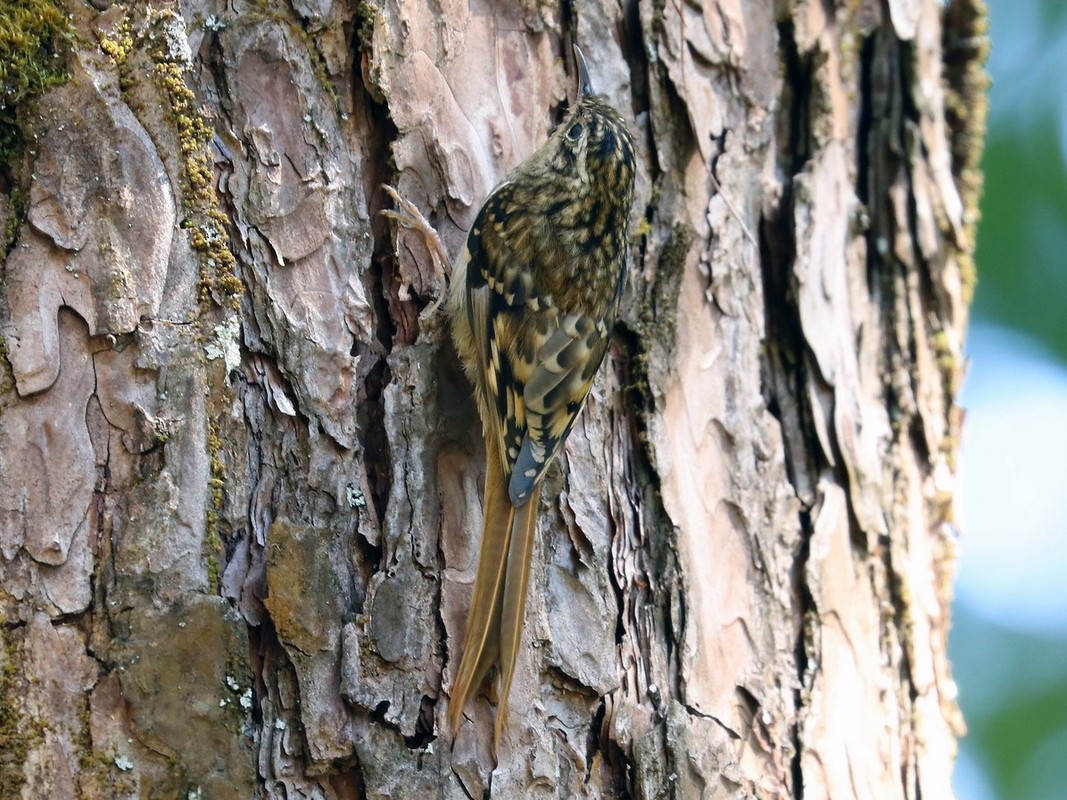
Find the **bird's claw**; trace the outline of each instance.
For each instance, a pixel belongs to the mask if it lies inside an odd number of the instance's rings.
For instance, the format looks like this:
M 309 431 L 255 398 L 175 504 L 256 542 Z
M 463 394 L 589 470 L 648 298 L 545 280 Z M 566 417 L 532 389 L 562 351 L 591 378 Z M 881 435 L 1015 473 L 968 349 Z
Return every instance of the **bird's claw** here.
M 421 235 L 433 261 L 434 272 L 441 290 L 439 296 L 425 311 L 432 314 L 439 306 L 446 295 L 446 274 L 451 271 L 451 262 L 446 249 L 437 232 L 415 205 L 404 197 L 392 185 L 385 184 L 381 186 L 397 207 L 393 209 L 384 209 L 379 213 L 386 218 L 394 220 L 398 225 Z

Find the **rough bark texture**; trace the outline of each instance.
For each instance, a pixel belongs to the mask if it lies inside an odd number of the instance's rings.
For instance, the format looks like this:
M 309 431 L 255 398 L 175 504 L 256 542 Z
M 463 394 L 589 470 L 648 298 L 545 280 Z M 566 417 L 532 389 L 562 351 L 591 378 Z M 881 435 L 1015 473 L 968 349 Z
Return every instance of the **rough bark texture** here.
M 105 798 L 608 797 L 946 797 L 960 721 L 945 650 L 954 556 L 951 510 L 960 416 L 957 408 L 983 118 L 981 0 L 714 2 L 263 2 L 191 0 L 145 4 L 69 1 L 74 35 L 68 82 L 18 109 L 24 145 L 0 174 L 8 251 L 2 276 L 3 378 L 0 394 L 0 796 Z M 445 714 L 475 567 L 482 460 L 479 424 L 441 315 L 424 310 L 443 290 L 421 241 L 377 217 L 387 180 L 428 214 L 454 252 L 492 184 L 543 141 L 574 82 L 564 66 L 572 38 L 583 44 L 597 84 L 631 124 L 641 150 L 630 276 L 612 349 L 560 466 L 547 478 L 525 635 L 507 733 L 495 759 L 490 749 L 494 703 L 482 692 L 453 731 Z

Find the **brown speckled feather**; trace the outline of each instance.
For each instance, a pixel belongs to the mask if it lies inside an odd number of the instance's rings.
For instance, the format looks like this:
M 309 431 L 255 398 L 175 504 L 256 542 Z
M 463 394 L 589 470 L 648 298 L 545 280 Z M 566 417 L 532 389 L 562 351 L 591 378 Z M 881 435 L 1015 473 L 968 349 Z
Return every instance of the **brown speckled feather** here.
M 469 697 L 494 662 L 499 662 L 501 689 L 495 739 L 501 737 L 521 634 L 541 481 L 549 465 L 559 453 L 584 404 L 607 345 L 625 275 L 625 235 L 633 191 L 634 161 L 632 140 L 617 113 L 592 92 L 582 63 L 581 93 L 575 107 L 547 143 L 493 191 L 478 214 L 452 279 L 451 307 L 456 348 L 475 389 L 486 444 L 487 468 L 482 542 L 463 655 L 451 688 L 450 715 L 454 729 Z

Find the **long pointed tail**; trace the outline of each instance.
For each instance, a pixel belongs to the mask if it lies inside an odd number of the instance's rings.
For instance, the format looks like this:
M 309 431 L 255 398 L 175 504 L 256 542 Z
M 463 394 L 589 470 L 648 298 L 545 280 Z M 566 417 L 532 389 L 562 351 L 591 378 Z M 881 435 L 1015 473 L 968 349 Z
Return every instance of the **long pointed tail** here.
M 483 521 L 483 533 L 473 594 L 468 615 L 462 657 L 453 683 L 449 708 L 449 717 L 453 732 L 457 729 L 460 716 L 468 700 L 498 656 L 500 648 L 499 636 L 500 614 L 506 576 L 509 547 L 515 510 L 510 502 L 506 483 L 497 448 L 487 445 L 487 464 Z
M 499 630 L 500 688 L 497 715 L 494 730 L 494 748 L 498 745 L 507 720 L 509 706 L 507 702 L 514 673 L 518 651 L 520 646 L 536 525 L 540 487 L 539 483 L 534 489 L 528 501 L 516 511 L 511 531 Z
M 487 445 L 487 463 L 482 540 L 476 577 L 467 623 L 463 652 L 452 688 L 448 714 L 452 729 L 456 731 L 463 710 L 467 702 L 493 664 L 499 660 L 501 680 L 493 744 L 497 744 L 507 719 L 507 702 L 520 644 L 536 523 L 540 486 L 536 487 L 527 503 L 517 510 L 511 503 L 497 448 Z

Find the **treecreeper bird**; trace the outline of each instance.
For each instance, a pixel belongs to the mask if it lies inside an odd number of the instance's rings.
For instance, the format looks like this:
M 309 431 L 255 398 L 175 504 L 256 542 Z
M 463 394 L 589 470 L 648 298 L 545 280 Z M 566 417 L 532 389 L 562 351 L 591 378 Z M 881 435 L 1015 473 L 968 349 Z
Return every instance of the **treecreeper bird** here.
M 594 93 L 583 53 L 575 46 L 579 82 L 575 104 L 544 145 L 513 171 L 491 192 L 477 216 L 451 275 L 449 301 L 453 337 L 463 366 L 473 385 L 485 439 L 486 465 L 482 538 L 462 657 L 453 681 L 449 711 L 453 731 L 470 696 L 494 664 L 498 666 L 499 686 L 494 742 L 498 743 L 507 719 L 507 703 L 521 637 L 541 482 L 580 414 L 608 345 L 626 275 L 628 221 L 634 193 L 635 161 L 633 140 L 621 117 L 603 97 Z M 382 213 L 423 234 L 439 269 L 449 260 L 436 233 L 414 205 L 386 186 L 398 209 Z
M 449 301 L 453 335 L 461 361 L 473 386 L 484 435 L 487 461 L 483 510 L 483 532 L 462 657 L 453 681 L 449 712 L 454 731 L 467 701 L 494 663 L 499 667 L 498 707 L 494 738 L 497 743 L 507 720 L 507 703 L 522 631 L 541 482 L 580 414 L 608 345 L 626 275 L 628 221 L 634 193 L 635 161 L 633 140 L 620 115 L 593 90 L 583 53 L 575 46 L 579 82 L 576 103 L 544 145 L 513 171 L 489 195 L 474 222 L 452 275 Z

